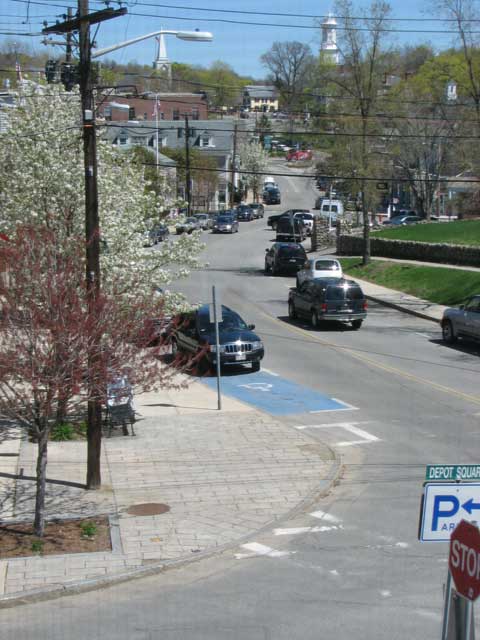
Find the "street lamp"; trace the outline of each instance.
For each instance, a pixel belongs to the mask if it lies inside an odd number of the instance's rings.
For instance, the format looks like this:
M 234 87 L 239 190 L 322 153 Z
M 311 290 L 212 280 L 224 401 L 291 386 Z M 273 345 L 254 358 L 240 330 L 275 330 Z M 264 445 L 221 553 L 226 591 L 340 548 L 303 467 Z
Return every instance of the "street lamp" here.
M 182 40 L 202 42 L 209 42 L 213 40 L 213 35 L 209 32 L 195 30 L 195 31 L 168 30 L 162 29 L 161 30 L 137 37 L 96 51 L 92 53 L 91 57 L 96 58 L 116 50 L 149 38 L 166 35 L 173 35 Z

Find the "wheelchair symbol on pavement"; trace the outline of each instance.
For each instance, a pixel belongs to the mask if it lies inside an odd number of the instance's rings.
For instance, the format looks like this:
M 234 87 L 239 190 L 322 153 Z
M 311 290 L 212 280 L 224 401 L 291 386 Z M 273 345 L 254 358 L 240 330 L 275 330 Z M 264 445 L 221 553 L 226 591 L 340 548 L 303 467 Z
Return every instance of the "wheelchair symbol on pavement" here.
M 257 383 L 253 383 L 238 385 L 240 387 L 244 387 L 251 390 L 256 391 L 268 392 L 269 391 L 273 388 L 273 385 L 268 383 L 259 382 Z

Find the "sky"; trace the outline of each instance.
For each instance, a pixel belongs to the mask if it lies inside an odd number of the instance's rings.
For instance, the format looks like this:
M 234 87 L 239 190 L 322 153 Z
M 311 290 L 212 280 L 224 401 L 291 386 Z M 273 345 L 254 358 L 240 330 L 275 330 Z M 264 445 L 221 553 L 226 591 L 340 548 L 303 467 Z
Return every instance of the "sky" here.
M 161 29 L 210 31 L 213 35 L 213 42 L 186 42 L 171 36 L 165 38 L 170 61 L 205 66 L 219 60 L 228 63 L 237 73 L 261 80 L 267 74 L 259 58 L 276 41 L 297 40 L 311 46 L 314 53 L 319 51 L 320 35 L 314 18 L 306 16 L 322 16 L 333 10 L 333 2 L 317 0 L 198 0 L 127 0 L 122 3 L 128 10 L 128 15 L 102 23 L 95 38 L 99 49 Z M 42 36 L 22 36 L 18 33 L 38 34 L 42 28 L 42 21 L 47 20 L 50 26 L 69 6 L 76 10 L 77 0 L 0 0 L 0 44 L 16 42 L 29 45 L 39 52 L 47 49 L 55 57 L 63 50 L 59 47 L 45 47 L 41 44 Z M 387 35 L 389 43 L 393 45 L 431 43 L 438 51 L 454 44 L 453 34 L 428 33 L 428 31 L 445 31 L 449 26 L 439 20 L 438 10 L 432 10 L 433 0 L 393 0 L 391 17 L 410 21 L 392 21 L 391 27 L 398 32 Z M 151 65 L 155 57 L 156 40 L 152 38 L 109 54 L 105 58 L 121 63 L 134 62 Z M 104 1 L 90 0 L 90 12 L 104 8 Z M 286 15 L 256 15 L 241 12 L 267 12 Z M 371 2 L 354 2 L 356 7 L 366 7 Z M 118 3 L 112 0 L 110 6 L 118 9 Z

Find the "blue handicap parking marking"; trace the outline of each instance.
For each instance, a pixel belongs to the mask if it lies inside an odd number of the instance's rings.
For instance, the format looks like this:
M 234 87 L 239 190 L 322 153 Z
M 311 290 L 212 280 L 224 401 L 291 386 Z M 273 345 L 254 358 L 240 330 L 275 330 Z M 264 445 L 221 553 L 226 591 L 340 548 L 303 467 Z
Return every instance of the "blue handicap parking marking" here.
M 248 374 L 222 377 L 221 382 L 222 393 L 257 407 L 273 415 L 301 414 L 310 412 L 343 410 L 353 407 L 282 377 L 261 372 Z M 216 389 L 216 377 L 202 379 L 200 380 L 213 389 Z

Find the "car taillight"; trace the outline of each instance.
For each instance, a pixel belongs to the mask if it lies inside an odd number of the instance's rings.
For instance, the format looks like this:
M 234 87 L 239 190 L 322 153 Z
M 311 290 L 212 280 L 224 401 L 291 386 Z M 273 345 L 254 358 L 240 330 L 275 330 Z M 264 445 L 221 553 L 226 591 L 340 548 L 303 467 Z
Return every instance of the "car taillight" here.
M 367 301 L 364 301 L 363 304 L 363 309 L 366 310 L 367 310 L 368 305 Z
M 322 303 L 321 306 L 321 310 L 324 314 L 327 310 L 327 308 L 328 308 L 326 303 Z

